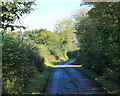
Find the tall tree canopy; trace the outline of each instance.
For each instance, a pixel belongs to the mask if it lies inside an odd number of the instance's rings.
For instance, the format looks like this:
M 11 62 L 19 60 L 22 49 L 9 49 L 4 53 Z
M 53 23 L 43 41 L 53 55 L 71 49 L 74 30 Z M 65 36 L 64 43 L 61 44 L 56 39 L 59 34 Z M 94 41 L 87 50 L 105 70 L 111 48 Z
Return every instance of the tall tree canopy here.
M 47 29 L 39 29 L 41 30 L 36 29 L 32 31 L 26 31 L 26 34 L 31 38 L 29 39 L 34 40 L 35 43 L 42 45 L 49 45 L 50 44 L 50 40 L 49 40 L 51 36 L 51 32 L 46 30 Z
M 70 19 L 65 19 L 57 23 L 55 27 L 55 31 L 59 34 L 60 38 L 60 44 L 62 49 L 65 50 L 66 46 L 70 43 L 71 43 L 73 39 L 75 36 L 74 31 L 75 33 L 74 22 L 74 21 Z
M 2 19 L 0 28 L 4 29 L 5 31 L 7 28 L 11 28 L 13 31 L 15 27 L 18 28 L 26 28 L 24 26 L 20 25 L 21 26 L 14 25 L 14 23 L 16 19 L 20 20 L 21 16 L 25 15 L 23 14 L 28 14 L 29 13 L 33 10 L 32 5 L 35 5 L 35 2 L 0 2 L 0 6 L 1 10 L 0 12 L 0 16 Z
M 80 16 L 80 18 L 76 19 L 77 20 L 76 23 L 77 36 L 79 40 L 80 49 L 80 53 L 78 59 L 79 62 L 85 67 L 92 70 L 101 76 L 104 76 L 104 78 L 119 83 L 120 77 L 118 74 L 120 74 L 120 34 L 120 2 L 98 2 L 94 3 L 87 3 L 89 4 L 93 4 L 94 7 L 88 11 L 88 16 L 82 16 L 78 15 L 78 17 Z

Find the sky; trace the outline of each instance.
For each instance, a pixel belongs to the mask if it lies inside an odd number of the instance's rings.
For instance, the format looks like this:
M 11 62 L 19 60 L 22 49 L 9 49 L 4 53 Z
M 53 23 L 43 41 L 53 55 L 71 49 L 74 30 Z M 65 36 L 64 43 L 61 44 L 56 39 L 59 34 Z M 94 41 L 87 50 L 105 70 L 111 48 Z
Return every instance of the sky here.
M 64 19 L 64 18 L 68 18 L 71 17 L 71 16 L 74 12 L 75 11 L 79 9 L 84 7 L 85 6 L 80 7 L 81 0 L 36 0 L 36 2 L 37 6 L 34 6 L 35 10 L 31 13 L 30 14 L 23 17 L 22 17 L 21 21 L 22 19 L 23 23 L 22 21 L 23 25 L 24 25 L 28 27 L 28 30 L 37 29 L 44 28 L 48 30 L 53 31 L 54 29 L 54 25 L 58 22 L 56 21 L 60 21 Z

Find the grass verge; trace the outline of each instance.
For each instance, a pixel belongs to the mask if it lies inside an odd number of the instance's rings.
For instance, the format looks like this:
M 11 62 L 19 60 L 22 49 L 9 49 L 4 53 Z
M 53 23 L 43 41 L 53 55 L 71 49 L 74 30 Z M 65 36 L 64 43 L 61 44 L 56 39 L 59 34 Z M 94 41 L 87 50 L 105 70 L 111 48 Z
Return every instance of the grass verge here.
M 32 78 L 30 85 L 29 83 L 29 87 L 28 85 L 27 87 L 24 92 L 26 92 L 23 94 L 41 94 L 41 96 L 46 88 L 50 74 L 52 70 L 52 67 L 57 63 L 62 62 L 67 60 L 60 59 L 62 60 L 55 60 L 50 64 L 46 64 L 46 66 L 44 70 L 42 71 L 44 72 L 38 72 L 33 79 Z
M 90 70 L 83 67 L 79 67 L 81 68 L 76 68 L 85 74 L 89 77 L 93 79 L 99 83 L 107 92 L 116 96 L 120 96 L 120 86 L 114 82 L 107 80 L 100 76 L 99 76 Z
M 51 66 L 47 66 L 44 70 L 44 71 L 40 73 L 40 72 L 37 73 L 35 77 L 34 77 L 32 81 L 29 85 L 24 94 L 43 94 L 44 89 L 45 90 L 48 80 L 49 77 L 52 70 L 52 67 Z

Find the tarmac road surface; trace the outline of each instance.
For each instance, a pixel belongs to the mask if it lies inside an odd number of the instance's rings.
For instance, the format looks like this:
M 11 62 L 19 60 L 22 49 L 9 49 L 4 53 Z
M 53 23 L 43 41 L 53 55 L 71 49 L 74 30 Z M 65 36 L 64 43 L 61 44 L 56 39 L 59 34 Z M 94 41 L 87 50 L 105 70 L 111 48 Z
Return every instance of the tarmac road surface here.
M 49 78 L 47 87 L 45 91 L 44 95 L 50 96 L 51 94 L 51 96 L 56 95 L 65 96 L 63 95 L 73 96 L 75 95 L 84 96 L 82 95 L 87 96 L 85 95 L 90 96 L 112 96 L 110 95 L 97 83 L 93 80 L 88 77 L 81 72 L 74 68 L 74 66 L 71 66 L 71 63 L 75 61 L 75 59 L 71 59 L 70 61 L 59 63 L 56 64 L 53 69 Z M 75 67 L 77 67 L 76 64 Z M 77 66 L 80 67 L 80 66 L 81 65 Z

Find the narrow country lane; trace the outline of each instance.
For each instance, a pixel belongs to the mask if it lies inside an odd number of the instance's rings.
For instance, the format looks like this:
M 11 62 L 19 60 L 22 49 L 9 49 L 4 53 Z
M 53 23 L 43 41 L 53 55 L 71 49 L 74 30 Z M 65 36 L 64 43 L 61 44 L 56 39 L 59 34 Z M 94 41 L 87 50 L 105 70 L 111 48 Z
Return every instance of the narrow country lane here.
M 51 95 L 51 96 L 56 94 L 57 95 L 78 95 L 78 94 L 82 95 L 93 96 L 93 95 L 98 96 L 111 96 L 107 94 L 100 86 L 100 85 L 93 80 L 88 77 L 81 72 L 76 69 L 72 66 L 73 67 L 69 66 L 71 67 L 68 66 L 71 65 L 72 61 L 73 63 L 75 59 L 72 59 L 69 61 L 56 64 L 51 73 L 51 76 L 50 76 L 46 90 L 44 94 L 47 95 Z M 64 68 L 63 66 L 64 64 Z

